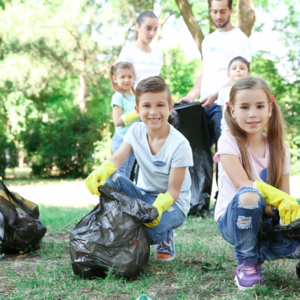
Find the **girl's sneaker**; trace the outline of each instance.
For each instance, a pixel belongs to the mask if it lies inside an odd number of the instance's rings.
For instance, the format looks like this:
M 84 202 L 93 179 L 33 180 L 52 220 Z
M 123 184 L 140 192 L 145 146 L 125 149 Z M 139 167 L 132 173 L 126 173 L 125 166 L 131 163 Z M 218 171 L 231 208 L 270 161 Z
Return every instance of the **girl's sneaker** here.
M 257 270 L 261 275 L 264 274 L 264 270 L 263 270 L 262 266 L 264 262 L 264 260 L 259 260 L 257 263 Z
M 175 247 L 174 236 L 174 232 L 175 231 L 171 230 L 171 234 L 169 238 L 166 239 L 166 240 L 155 246 L 155 259 L 157 259 L 163 261 L 172 261 L 175 257 Z
M 243 290 L 250 289 L 254 288 L 257 284 L 261 285 L 265 284 L 264 283 L 260 273 L 257 269 L 257 265 L 252 262 L 245 262 L 245 263 L 238 265 L 235 279 L 235 283 L 238 287 L 239 290 Z

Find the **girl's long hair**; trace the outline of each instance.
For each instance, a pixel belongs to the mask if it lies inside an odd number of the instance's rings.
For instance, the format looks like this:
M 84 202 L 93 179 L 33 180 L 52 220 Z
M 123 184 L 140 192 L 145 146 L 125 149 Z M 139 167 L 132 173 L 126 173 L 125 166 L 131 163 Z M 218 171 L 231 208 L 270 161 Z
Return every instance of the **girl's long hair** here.
M 136 21 L 139 26 L 141 26 L 144 21 L 146 17 L 153 18 L 154 18 L 158 19 L 156 15 L 151 11 L 145 11 L 143 12 L 138 16 Z M 136 41 L 138 38 L 138 32 L 136 29 Z
M 284 127 L 283 120 L 280 109 L 276 103 L 271 104 L 271 93 L 270 88 L 264 80 L 254 77 L 247 77 L 242 79 L 241 79 L 232 86 L 230 94 L 230 105 L 233 106 L 235 102 L 235 98 L 238 91 L 249 89 L 262 89 L 266 95 L 269 101 L 268 105 L 272 105 L 271 117 L 269 118 L 267 126 L 267 141 L 269 145 L 270 157 L 268 168 L 267 183 L 277 188 L 280 188 L 282 183 L 284 167 L 286 152 L 286 148 L 284 142 Z M 225 118 L 231 133 L 235 139 L 241 152 L 242 161 L 242 165 L 250 181 L 253 180 L 251 167 L 248 155 L 248 142 L 246 133 L 238 124 L 232 116 L 229 107 L 226 107 Z
M 110 81 L 112 89 L 116 92 L 119 92 L 119 88 L 117 84 L 113 81 L 113 76 L 116 76 L 119 69 L 129 69 L 133 72 L 133 76 L 136 77 L 134 68 L 132 64 L 128 62 L 120 62 L 112 65 L 110 69 Z M 133 86 L 132 89 L 133 93 L 135 92 Z

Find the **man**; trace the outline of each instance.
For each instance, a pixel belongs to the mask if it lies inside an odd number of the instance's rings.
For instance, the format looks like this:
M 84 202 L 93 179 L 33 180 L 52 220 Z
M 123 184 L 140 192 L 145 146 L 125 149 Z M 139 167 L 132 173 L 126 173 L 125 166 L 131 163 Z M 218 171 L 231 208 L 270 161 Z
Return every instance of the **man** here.
M 233 12 L 232 4 L 232 0 L 211 0 L 211 5 L 210 12 L 213 22 L 217 28 L 216 31 L 206 36 L 202 44 L 203 65 L 201 73 L 194 86 L 189 92 L 186 97 L 181 98 L 179 102 L 190 103 L 201 94 L 200 101 L 205 109 L 210 141 L 210 146 L 215 145 L 217 152 L 217 143 L 221 133 L 220 125 L 222 117 L 221 107 L 215 103 L 218 97 L 218 91 L 223 87 L 231 85 L 230 79 L 227 75 L 229 62 L 234 58 L 238 56 L 244 57 L 247 61 L 251 62 L 251 45 L 249 39 L 240 29 L 233 26 L 230 19 Z

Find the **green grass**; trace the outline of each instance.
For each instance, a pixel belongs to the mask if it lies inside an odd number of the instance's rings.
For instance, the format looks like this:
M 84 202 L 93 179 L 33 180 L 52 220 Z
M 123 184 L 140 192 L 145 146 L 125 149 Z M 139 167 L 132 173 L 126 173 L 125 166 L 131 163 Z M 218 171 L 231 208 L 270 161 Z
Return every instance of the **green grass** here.
M 176 259 L 168 263 L 160 263 L 153 259 L 153 247 L 151 247 L 151 256 L 146 270 L 134 280 L 127 280 L 115 277 L 112 273 L 104 279 L 84 280 L 74 275 L 71 266 L 69 256 L 69 232 L 80 219 L 92 209 L 92 207 L 83 208 L 55 207 L 40 205 L 41 218 L 47 227 L 48 231 L 40 250 L 24 255 L 7 255 L 0 260 L 0 299 L 136 299 L 142 294 L 146 294 L 152 299 L 273 299 L 299 299 L 300 289 L 300 282 L 297 278 L 295 272 L 296 260 L 280 260 L 273 262 L 266 262 L 264 266 L 266 285 L 249 292 L 238 292 L 233 281 L 236 266 L 234 260 L 233 247 L 223 240 L 212 217 L 203 218 L 189 217 L 185 222 L 183 226 L 176 230 Z

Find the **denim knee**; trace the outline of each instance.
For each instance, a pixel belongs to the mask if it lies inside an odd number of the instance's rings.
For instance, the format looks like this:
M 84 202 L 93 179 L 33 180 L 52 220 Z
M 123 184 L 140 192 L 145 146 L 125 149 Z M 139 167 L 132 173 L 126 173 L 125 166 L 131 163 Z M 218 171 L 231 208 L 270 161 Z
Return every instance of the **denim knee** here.
M 112 187 L 117 189 L 119 184 L 122 179 L 120 178 L 124 177 L 122 175 L 118 173 L 115 173 L 111 175 L 106 181 L 106 183 L 110 185 Z

